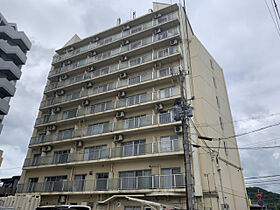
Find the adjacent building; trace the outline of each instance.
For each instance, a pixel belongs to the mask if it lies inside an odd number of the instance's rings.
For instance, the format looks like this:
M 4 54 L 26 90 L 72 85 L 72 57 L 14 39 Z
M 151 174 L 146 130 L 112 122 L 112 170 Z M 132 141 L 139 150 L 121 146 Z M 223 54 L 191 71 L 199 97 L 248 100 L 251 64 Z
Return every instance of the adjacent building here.
M 1 182 L 2 186 L 0 186 L 0 197 L 6 197 L 8 196 L 15 195 L 17 187 L 18 181 L 20 180 L 20 176 L 14 176 L 10 178 L 1 178 L 0 180 L 0 184 Z
M 56 51 L 51 68 L 25 162 L 17 194 L 41 194 L 41 205 L 56 204 L 85 204 L 97 209 L 148 210 L 154 208 L 185 208 L 185 196 L 184 169 L 181 122 L 174 120 L 173 106 L 176 99 L 180 98 L 178 69 L 184 69 L 184 91 L 187 98 L 196 97 L 190 102 L 194 109 L 194 115 L 188 127 L 189 141 L 192 145 L 201 145 L 202 147 L 191 147 L 191 159 L 195 205 L 197 209 L 249 209 L 238 150 L 229 150 L 228 147 L 237 147 L 236 138 L 210 142 L 204 142 L 196 137 L 200 135 L 220 138 L 234 135 L 234 131 L 223 71 L 214 59 L 203 46 L 194 34 L 183 7 L 179 4 L 169 5 L 154 2 L 154 8 L 145 15 L 86 38 L 81 39 L 76 35 L 60 49 Z M 219 146 L 221 149 L 210 148 Z
M 26 55 L 27 51 L 31 49 L 31 43 L 25 34 L 25 33 L 17 30 L 17 24 L 7 22 L 3 15 L 0 12 L 0 134 L 3 126 L 2 122 L 5 115 L 7 115 L 9 108 L 9 104 L 10 98 L 14 96 L 15 90 L 16 81 L 20 79 L 21 73 L 21 68 L 25 63 L 27 58 Z

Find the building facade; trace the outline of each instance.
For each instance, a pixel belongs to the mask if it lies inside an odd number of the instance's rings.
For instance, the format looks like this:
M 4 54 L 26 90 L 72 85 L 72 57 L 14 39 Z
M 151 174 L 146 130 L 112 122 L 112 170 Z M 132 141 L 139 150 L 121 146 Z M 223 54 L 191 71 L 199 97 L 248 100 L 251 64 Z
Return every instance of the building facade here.
M 157 208 L 185 208 L 185 199 L 184 166 L 181 122 L 174 120 L 173 106 L 176 99 L 180 98 L 180 90 L 178 72 L 180 68 L 185 71 L 184 91 L 187 98 L 196 97 L 191 103 L 194 109 L 194 115 L 188 128 L 190 143 L 203 146 L 199 148 L 191 147 L 191 157 L 195 205 L 197 209 L 249 209 L 238 150 L 229 151 L 226 147 L 237 147 L 235 138 L 218 142 L 206 142 L 210 146 L 224 146 L 220 150 L 207 148 L 204 143 L 196 137 L 199 135 L 221 137 L 234 135 L 231 113 L 223 73 L 220 67 L 195 36 L 189 23 L 183 7 L 179 4 L 170 5 L 154 3 L 154 8 L 145 15 L 114 27 L 95 35 L 82 39 L 76 35 L 62 48 L 56 51 L 33 132 L 18 189 L 18 194 L 41 194 L 41 205 L 64 203 L 69 204 L 85 204 L 97 209 L 116 209 L 135 210 Z
M 2 122 L 4 117 L 8 112 L 9 108 L 9 104 L 10 98 L 14 96 L 15 90 L 16 81 L 20 79 L 21 73 L 21 68 L 25 63 L 27 58 L 26 55 L 27 51 L 31 49 L 31 43 L 27 37 L 24 32 L 18 31 L 16 24 L 8 22 L 0 12 L 0 134 L 3 126 Z
M 2 183 L 2 186 L 0 186 L 0 197 L 5 197 L 13 195 L 15 195 L 17 187 L 18 182 L 20 178 L 20 176 L 14 176 L 10 178 L 2 178 L 0 179 L 0 183 Z

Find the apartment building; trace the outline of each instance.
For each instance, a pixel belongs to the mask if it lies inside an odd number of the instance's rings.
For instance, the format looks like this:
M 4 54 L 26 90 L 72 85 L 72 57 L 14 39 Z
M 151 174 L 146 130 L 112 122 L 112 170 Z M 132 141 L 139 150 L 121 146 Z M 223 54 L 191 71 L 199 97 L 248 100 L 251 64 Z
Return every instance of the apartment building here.
M 21 73 L 21 68 L 25 63 L 27 58 L 26 55 L 27 51 L 29 51 L 31 47 L 31 43 L 25 34 L 25 33 L 17 30 L 17 24 L 7 22 L 3 15 L 0 12 L 0 133 L 1 133 L 3 126 L 2 122 L 5 114 L 7 115 L 9 108 L 9 104 L 10 98 L 14 96 L 15 90 L 16 81 L 20 79 Z
M 217 142 L 206 142 L 210 146 L 221 145 L 225 148 L 219 150 L 208 148 L 196 137 L 199 135 L 221 137 L 234 135 L 231 113 L 222 69 L 195 36 L 189 23 L 183 7 L 179 4 L 169 5 L 154 2 L 154 8 L 145 15 L 81 40 L 77 34 L 60 49 L 56 51 L 34 128 L 17 193 L 22 194 L 41 194 L 41 204 L 85 204 L 97 209 L 117 209 L 134 210 L 158 208 L 185 208 L 185 194 L 183 150 L 181 121 L 174 121 L 173 105 L 176 99 L 180 98 L 180 91 L 178 71 L 183 68 L 185 74 L 184 91 L 187 98 L 196 97 L 191 103 L 194 109 L 194 116 L 188 128 L 190 143 L 204 146 L 199 148 L 191 147 L 191 157 L 195 205 L 197 209 L 248 209 L 247 199 L 238 150 L 228 150 L 227 147 L 237 147 L 235 138 Z

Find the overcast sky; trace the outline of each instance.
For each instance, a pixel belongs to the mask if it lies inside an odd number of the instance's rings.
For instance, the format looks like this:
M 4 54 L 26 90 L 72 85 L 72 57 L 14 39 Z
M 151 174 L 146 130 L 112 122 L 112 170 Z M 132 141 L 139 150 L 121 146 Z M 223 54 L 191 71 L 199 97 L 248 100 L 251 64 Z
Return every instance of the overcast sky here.
M 246 119 L 255 117 L 258 119 L 238 121 L 235 124 L 236 133 L 241 133 L 280 121 L 280 115 L 269 116 L 275 113 L 280 113 L 280 94 L 279 83 L 280 73 L 279 69 L 280 65 L 280 38 L 277 34 L 271 18 L 263 0 L 256 1 L 232 0 L 196 0 L 187 2 L 188 15 L 195 33 L 208 50 L 222 67 L 224 71 L 227 86 L 234 120 Z M 19 30 L 23 30 L 32 41 L 32 48 L 28 55 L 27 64 L 22 68 L 23 74 L 17 85 L 16 95 L 11 99 L 9 114 L 4 120 L 4 127 L 0 139 L 0 149 L 4 149 L 4 159 L 0 172 L 0 178 L 21 174 L 21 168 L 24 161 L 43 92 L 54 51 L 64 45 L 76 33 L 82 38 L 86 37 L 116 25 L 117 18 L 121 18 L 123 22 L 130 19 L 131 11 L 135 10 L 138 16 L 145 14 L 152 5 L 152 1 L 148 0 L 135 1 L 123 0 L 114 1 L 110 0 L 105 1 L 99 0 L 26 0 L 22 1 L 14 0 L 0 0 L 0 10 L 8 21 L 17 23 Z M 279 174 L 280 162 L 280 148 L 271 150 L 253 151 L 241 150 L 240 154 L 245 177 L 265 175 Z M 238 138 L 239 147 L 252 145 L 261 146 L 280 145 L 280 132 L 278 127 Z M 267 189 L 280 192 L 280 184 L 261 186 Z M 160 1 L 167 3 L 175 3 L 179 1 Z

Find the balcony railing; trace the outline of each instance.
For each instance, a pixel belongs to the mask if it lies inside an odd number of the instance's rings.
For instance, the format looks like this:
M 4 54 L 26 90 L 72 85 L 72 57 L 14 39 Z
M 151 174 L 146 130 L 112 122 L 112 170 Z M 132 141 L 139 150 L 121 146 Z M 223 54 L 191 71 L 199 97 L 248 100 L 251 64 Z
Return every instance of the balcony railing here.
M 153 92 L 144 94 L 142 98 L 137 101 L 130 101 L 129 98 L 123 98 L 119 100 L 113 101 L 110 104 L 112 105 L 105 107 L 107 108 L 103 110 L 97 111 L 92 110 L 92 107 L 85 107 L 77 110 L 76 115 L 73 115 L 66 118 L 65 117 L 63 113 L 52 115 L 45 115 L 47 116 L 37 118 L 36 121 L 35 125 L 37 126 L 42 125 L 47 123 L 60 122 L 58 121 L 73 119 L 77 117 L 84 117 L 88 115 L 93 115 L 101 112 L 108 111 L 121 108 L 130 107 L 135 105 L 139 105 L 155 101 L 162 99 L 166 99 L 175 97 L 180 95 L 180 92 L 179 87 L 174 87 L 170 93 L 164 96 L 161 96 L 159 91 L 157 92 Z
M 139 84 L 145 82 L 155 80 L 159 78 L 162 78 L 167 77 L 171 75 L 177 75 L 178 73 L 178 68 L 180 67 L 175 67 L 173 71 L 168 74 L 165 75 L 161 75 L 156 72 L 150 72 L 145 74 L 145 78 L 141 78 L 139 82 L 132 84 L 129 81 L 130 78 L 122 80 L 118 80 L 117 82 L 110 83 L 106 89 L 105 91 L 102 87 L 102 89 L 95 89 L 99 86 L 96 86 L 91 89 L 86 89 L 75 94 L 75 97 L 70 97 L 66 95 L 45 100 L 44 99 L 41 103 L 40 108 L 44 108 L 45 107 L 50 106 L 61 103 L 79 99 L 80 98 L 106 93 L 109 91 L 114 91 L 120 88 L 127 87 Z M 170 48 L 167 48 L 169 52 L 166 53 L 173 54 L 179 51 L 177 46 L 176 48 L 172 47 Z M 150 60 L 151 56 L 150 54 L 150 58 L 148 57 L 144 57 Z M 125 65 L 130 65 L 128 64 L 122 64 Z M 161 56 L 159 55 L 154 55 L 157 56 Z
M 139 33 L 145 30 L 155 26 L 172 20 L 177 18 L 177 13 L 175 12 L 176 13 L 171 13 L 154 20 L 155 21 L 150 21 L 143 24 L 122 32 L 109 37 L 107 37 L 98 41 L 71 51 L 69 51 L 64 54 L 57 56 L 54 57 L 52 63 L 55 63 L 71 57 L 94 49 L 110 43 L 116 40 L 125 38 L 126 37 L 133 34 Z
M 103 178 L 92 180 L 79 180 L 69 181 L 65 180 L 59 181 L 52 181 L 39 183 L 19 184 L 17 188 L 17 193 L 30 193 L 39 192 L 43 193 L 64 192 L 82 192 L 105 191 L 133 190 L 138 190 L 169 189 L 179 189 L 185 187 L 184 178 L 184 174 L 173 174 L 171 175 L 157 175 L 147 176 L 131 177 L 109 178 Z
M 82 66 L 97 62 L 102 60 L 107 59 L 122 53 L 139 48 L 157 41 L 167 39 L 178 34 L 178 30 L 177 28 L 173 28 L 165 32 L 162 32 L 164 36 L 156 35 L 152 37 L 148 37 L 138 41 L 139 42 L 134 42 L 130 44 L 108 51 L 98 54 L 92 57 L 89 57 L 84 59 L 62 67 L 56 68 L 51 71 L 49 75 L 51 76 L 65 72 L 67 72 Z M 47 86 L 46 89 L 47 90 L 53 86 Z
M 48 165 L 52 165 L 69 163 L 80 162 L 85 162 L 95 160 L 104 160 L 104 161 L 109 159 L 120 158 L 133 157 L 152 154 L 167 153 L 178 152 L 182 151 L 182 140 L 177 139 L 164 142 L 158 141 L 160 142 L 156 142 L 145 144 L 138 144 L 124 145 L 120 147 L 109 148 L 103 149 L 98 149 L 83 153 L 71 153 L 52 156 L 41 157 L 31 158 L 26 158 L 23 167 L 28 167 Z
M 87 127 L 80 129 L 76 129 L 71 132 L 71 134 L 68 134 L 62 137 L 59 133 L 56 133 L 48 135 L 32 137 L 30 143 L 30 145 L 52 142 L 68 140 L 73 139 L 84 137 L 96 136 L 101 134 L 105 134 L 123 130 L 124 131 L 128 131 L 132 129 L 145 127 L 155 125 L 167 124 L 168 123 L 174 122 L 174 118 L 172 112 L 171 113 L 167 113 L 152 115 L 145 115 L 140 118 L 133 118 L 135 119 L 131 121 L 133 122 L 126 123 L 122 120 L 113 123 L 109 122 L 108 123 L 104 123 L 104 125 L 93 130 L 91 130 Z

